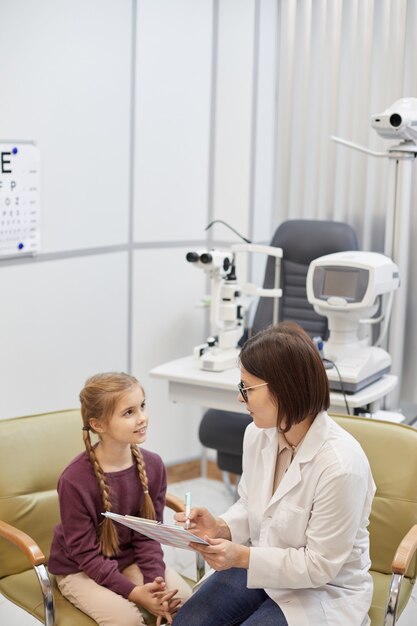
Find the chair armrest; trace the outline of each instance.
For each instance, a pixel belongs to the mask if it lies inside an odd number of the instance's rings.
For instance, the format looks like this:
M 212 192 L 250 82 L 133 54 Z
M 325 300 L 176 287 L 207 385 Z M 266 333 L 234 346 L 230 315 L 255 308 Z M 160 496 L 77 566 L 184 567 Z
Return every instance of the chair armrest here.
M 34 568 L 41 589 L 43 600 L 45 621 L 44 622 L 46 626 L 54 626 L 55 622 L 55 607 L 52 586 L 45 566 L 46 562 L 45 556 L 38 545 L 29 535 L 5 522 L 0 520 L 0 536 L 17 546 L 26 556 Z
M 181 499 L 174 495 L 167 492 L 166 495 L 166 506 L 176 512 L 185 512 L 185 504 Z
M 414 525 L 403 538 L 398 547 L 391 565 L 392 575 L 387 601 L 384 618 L 383 626 L 395 626 L 397 619 L 397 615 L 398 603 L 402 580 L 417 549 L 417 525 Z
M 391 566 L 393 573 L 404 575 L 407 570 L 414 555 L 417 549 L 417 525 L 414 525 L 404 537 L 398 547 Z
M 35 566 L 45 564 L 46 560 L 45 556 L 38 545 L 30 536 L 5 522 L 0 520 L 0 536 L 17 546 L 26 556 L 32 565 Z
M 35 566 L 46 563 L 46 558 L 40 548 L 30 536 L 5 522 L 0 520 L 0 536 L 17 546 L 26 555 L 33 567 Z M 172 494 L 166 493 L 166 506 L 172 509 L 176 512 L 185 512 L 185 504 L 177 497 Z

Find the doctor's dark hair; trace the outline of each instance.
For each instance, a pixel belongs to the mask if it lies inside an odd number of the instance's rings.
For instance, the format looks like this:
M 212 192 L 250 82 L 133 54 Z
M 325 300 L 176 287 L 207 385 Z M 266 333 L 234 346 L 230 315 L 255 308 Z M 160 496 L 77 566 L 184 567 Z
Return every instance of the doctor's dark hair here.
M 278 406 L 278 425 L 285 418 L 286 422 L 285 433 L 289 430 L 291 426 L 302 421 L 307 417 L 328 409 L 330 403 L 328 378 L 320 356 L 313 342 L 308 335 L 298 324 L 291 322 L 283 322 L 277 325 L 269 327 L 250 338 L 243 346 L 240 355 L 240 363 L 248 373 L 268 383 L 268 388 Z
M 123 396 L 137 386 L 144 390 L 136 378 L 126 373 L 111 372 L 94 375 L 88 379 L 80 393 L 81 412 L 83 423 L 83 437 L 85 446 L 99 486 L 104 512 L 112 511 L 111 494 L 105 474 L 98 461 L 90 436 L 91 430 L 100 436 L 100 431 L 93 428 L 90 422 L 93 418 L 105 425 L 110 420 L 117 404 Z M 149 493 L 148 480 L 143 455 L 138 445 L 131 445 L 131 452 L 137 466 L 140 481 L 144 495 L 140 513 L 141 517 L 155 520 L 155 512 L 153 503 Z M 110 518 L 105 517 L 99 528 L 99 541 L 102 554 L 108 557 L 116 556 L 119 552 L 119 539 L 116 526 Z

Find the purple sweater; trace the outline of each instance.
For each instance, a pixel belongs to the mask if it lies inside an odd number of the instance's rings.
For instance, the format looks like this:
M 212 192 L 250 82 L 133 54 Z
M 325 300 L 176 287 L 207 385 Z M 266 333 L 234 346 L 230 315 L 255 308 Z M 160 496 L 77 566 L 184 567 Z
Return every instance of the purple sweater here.
M 159 543 L 116 522 L 120 543 L 120 554 L 116 557 L 108 558 L 101 554 L 97 536 L 99 524 L 103 521 L 103 505 L 97 480 L 86 452 L 83 452 L 74 459 L 63 472 L 58 482 L 58 489 L 61 523 L 55 527 L 48 565 L 49 571 L 54 574 L 64 575 L 83 572 L 99 584 L 127 598 L 135 586 L 120 571 L 135 561 L 143 574 L 145 583 L 153 581 L 156 576 L 166 576 L 162 550 Z M 116 513 L 138 516 L 144 496 L 136 464 L 129 468 L 118 472 L 107 473 L 106 477 L 110 490 L 112 509 Z M 166 488 L 166 471 L 163 462 L 157 454 L 142 449 L 149 485 L 149 492 L 153 501 L 157 520 L 162 522 Z

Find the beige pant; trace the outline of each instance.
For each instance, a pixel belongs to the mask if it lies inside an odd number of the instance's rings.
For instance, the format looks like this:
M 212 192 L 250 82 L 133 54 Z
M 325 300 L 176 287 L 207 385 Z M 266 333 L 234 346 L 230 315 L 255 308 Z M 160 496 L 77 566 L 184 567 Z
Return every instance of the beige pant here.
M 101 626 L 142 626 L 146 624 L 138 606 L 120 595 L 98 584 L 82 572 L 65 576 L 56 576 L 57 583 L 61 592 L 72 604 L 92 618 Z M 184 602 L 191 596 L 191 589 L 176 571 L 167 566 L 165 573 L 165 580 L 167 589 L 178 589 L 177 597 L 181 598 Z M 138 586 L 143 584 L 143 575 L 136 564 L 132 564 L 122 571 L 125 576 Z

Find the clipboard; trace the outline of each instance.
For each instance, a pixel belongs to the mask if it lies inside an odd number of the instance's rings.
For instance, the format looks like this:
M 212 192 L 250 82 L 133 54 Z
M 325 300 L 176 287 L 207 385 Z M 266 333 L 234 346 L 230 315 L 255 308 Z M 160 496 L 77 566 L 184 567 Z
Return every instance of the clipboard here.
M 160 543 L 172 547 L 193 550 L 189 543 L 193 542 L 205 545 L 209 545 L 206 541 L 180 526 L 164 524 L 156 521 L 138 517 L 126 515 L 122 515 L 111 512 L 103 512 L 102 515 L 122 524 L 131 529 L 159 542 Z

